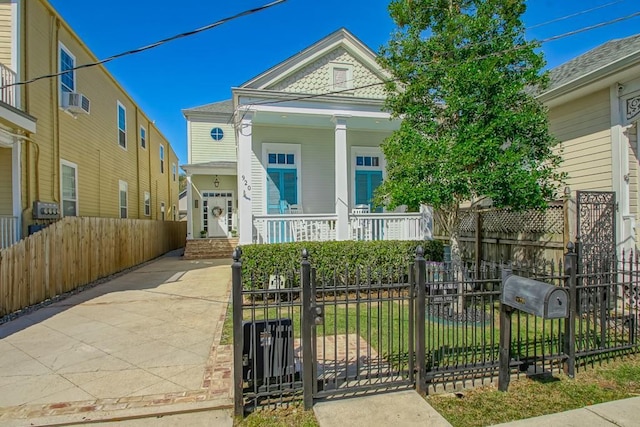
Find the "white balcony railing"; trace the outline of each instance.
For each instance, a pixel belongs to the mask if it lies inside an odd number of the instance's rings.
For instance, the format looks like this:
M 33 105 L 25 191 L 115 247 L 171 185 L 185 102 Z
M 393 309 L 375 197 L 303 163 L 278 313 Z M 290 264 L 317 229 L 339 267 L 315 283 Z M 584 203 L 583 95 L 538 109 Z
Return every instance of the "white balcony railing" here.
M 421 240 L 430 237 L 428 230 L 429 224 L 425 223 L 426 219 L 422 213 L 370 213 L 366 214 L 349 214 L 349 224 L 350 240 Z
M 4 65 L 0 63 L 0 101 L 1 101 L 13 107 L 17 107 L 16 100 L 16 87 L 12 86 L 16 81 L 17 74 L 11 69 Z
M 336 240 L 336 226 L 339 218 L 334 214 L 281 214 L 277 215 L 254 215 L 254 241 L 258 243 L 277 243 L 303 241 L 325 241 Z M 349 240 L 422 240 L 431 238 L 432 221 L 429 212 L 421 213 L 383 213 L 349 214 Z
M 279 243 L 301 241 L 328 241 L 336 239 L 336 231 L 337 215 L 333 214 L 282 214 L 278 215 L 254 215 L 255 239 L 256 243 Z
M 0 249 L 2 249 L 11 246 L 19 240 L 18 220 L 16 217 L 6 216 L 0 216 Z

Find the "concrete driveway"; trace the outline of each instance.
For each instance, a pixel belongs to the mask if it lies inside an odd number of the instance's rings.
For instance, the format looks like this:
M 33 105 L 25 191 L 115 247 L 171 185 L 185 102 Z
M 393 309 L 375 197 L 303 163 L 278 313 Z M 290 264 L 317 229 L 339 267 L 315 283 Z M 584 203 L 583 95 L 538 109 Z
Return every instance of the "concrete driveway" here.
M 113 279 L 0 326 L 0 425 L 37 425 L 112 420 L 206 409 L 231 407 L 231 375 L 232 359 L 231 346 L 219 346 L 230 290 L 231 268 L 228 260 L 183 260 L 176 252 Z

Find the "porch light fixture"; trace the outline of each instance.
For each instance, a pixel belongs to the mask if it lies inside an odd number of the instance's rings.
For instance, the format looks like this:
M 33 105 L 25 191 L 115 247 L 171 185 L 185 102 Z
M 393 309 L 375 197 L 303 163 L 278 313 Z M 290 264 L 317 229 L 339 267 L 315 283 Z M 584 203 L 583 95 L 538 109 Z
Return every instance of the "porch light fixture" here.
M 218 189 L 220 182 L 218 178 L 218 175 L 216 175 L 216 176 L 213 183 L 216 189 L 217 187 Z

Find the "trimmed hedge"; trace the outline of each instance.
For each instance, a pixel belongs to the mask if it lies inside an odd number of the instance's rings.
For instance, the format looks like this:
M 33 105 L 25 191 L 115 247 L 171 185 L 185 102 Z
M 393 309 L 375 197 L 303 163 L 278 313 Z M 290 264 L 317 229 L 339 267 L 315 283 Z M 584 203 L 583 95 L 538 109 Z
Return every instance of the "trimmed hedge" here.
M 344 275 L 348 272 L 350 283 L 354 281 L 356 269 L 372 269 L 375 277 L 405 268 L 414 261 L 416 248 L 420 245 L 424 248 L 424 256 L 427 261 L 443 261 L 443 245 L 441 241 L 431 241 L 349 241 L 303 242 L 272 244 L 255 244 L 242 246 L 242 263 L 243 283 L 245 288 L 264 288 L 270 274 L 285 274 L 289 279 L 289 286 L 298 284 L 302 250 L 307 248 L 312 268 L 316 268 L 316 278 L 333 277 L 334 272 L 344 279 Z

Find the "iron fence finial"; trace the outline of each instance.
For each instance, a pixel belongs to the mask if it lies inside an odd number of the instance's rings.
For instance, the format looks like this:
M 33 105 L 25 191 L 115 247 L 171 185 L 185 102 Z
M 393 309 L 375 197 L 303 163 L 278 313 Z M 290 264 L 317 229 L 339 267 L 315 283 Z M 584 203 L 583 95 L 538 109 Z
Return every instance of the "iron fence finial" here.
M 237 246 L 234 250 L 232 256 L 234 262 L 239 262 L 242 255 L 242 250 L 240 246 Z
M 309 256 L 308 250 L 305 248 L 303 248 L 302 253 L 302 259 L 305 261 L 307 261 Z
M 568 253 L 574 253 L 575 251 L 575 244 L 573 242 L 569 241 L 567 245 L 567 249 Z
M 424 256 L 424 250 L 422 246 L 420 244 L 416 249 L 416 257 L 418 257 L 420 258 Z

